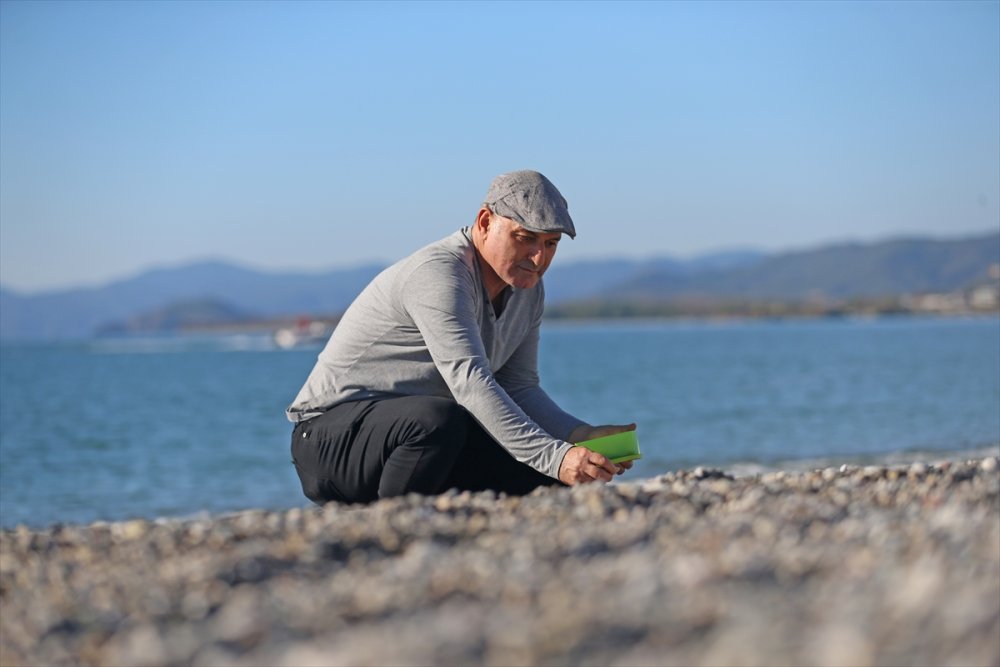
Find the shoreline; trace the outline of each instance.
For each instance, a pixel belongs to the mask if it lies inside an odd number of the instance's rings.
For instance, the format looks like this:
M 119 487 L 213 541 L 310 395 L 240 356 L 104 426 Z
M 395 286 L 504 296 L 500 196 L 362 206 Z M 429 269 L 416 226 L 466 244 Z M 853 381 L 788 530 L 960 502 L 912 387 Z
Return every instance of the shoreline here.
M 1000 441 L 992 444 L 950 449 L 920 448 L 897 450 L 886 453 L 860 454 L 847 454 L 818 458 L 782 459 L 769 462 L 745 461 L 734 461 L 726 464 L 722 469 L 738 478 L 783 471 L 788 472 L 807 472 L 813 470 L 830 468 L 878 466 L 885 467 L 904 467 L 920 462 L 926 465 L 984 459 L 992 457 L 1000 457 Z
M 1000 442 L 990 444 L 951 449 L 937 449 L 921 448 L 869 454 L 848 454 L 817 458 L 779 459 L 767 461 L 737 460 L 718 464 L 693 461 L 680 461 L 668 472 L 641 477 L 629 475 L 612 480 L 611 484 L 641 484 L 675 471 L 694 470 L 700 468 L 720 470 L 737 479 L 762 475 L 774 472 L 806 472 L 819 469 L 849 467 L 882 466 L 886 467 L 903 466 L 916 462 L 932 465 L 943 462 L 977 460 L 1000 456 Z M 178 521 L 192 521 L 226 517 L 249 511 L 282 512 L 297 508 L 307 510 L 314 508 L 313 504 L 303 497 L 301 503 L 269 507 L 253 506 L 214 510 L 200 509 L 184 513 L 173 514 L 124 516 L 117 518 L 99 518 L 86 521 L 53 521 L 49 523 L 35 524 L 22 522 L 0 523 L 0 531 L 11 531 L 23 528 L 34 531 L 50 530 L 64 526 L 80 526 L 103 525 L 138 520 L 160 523 Z M 635 473 L 641 473 L 644 461 L 640 459 Z M 299 488 L 292 491 L 301 496 Z
M 539 490 L 523 498 L 468 493 L 386 499 L 368 506 L 332 505 L 272 511 L 251 510 L 208 516 L 0 530 L 0 664 L 207 665 L 562 664 L 682 665 L 749 664 L 1000 664 L 1000 457 L 979 459 L 778 471 L 737 476 L 716 469 L 700 468 L 602 486 Z

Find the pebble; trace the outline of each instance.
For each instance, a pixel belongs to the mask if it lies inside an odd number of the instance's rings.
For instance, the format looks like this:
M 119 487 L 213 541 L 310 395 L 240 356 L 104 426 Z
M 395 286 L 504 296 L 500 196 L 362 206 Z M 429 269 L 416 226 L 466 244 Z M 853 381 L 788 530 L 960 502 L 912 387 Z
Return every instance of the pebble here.
M 135 540 L 145 535 L 149 528 L 149 524 L 146 520 L 136 519 L 112 525 L 112 535 L 119 540 Z
M 1000 664 L 1000 577 L 1000 482 L 997 456 L 976 460 L 894 466 L 850 466 L 739 477 L 706 467 L 675 471 L 652 479 L 570 489 L 545 488 L 521 498 L 471 492 L 386 499 L 368 506 L 332 505 L 275 512 L 257 510 L 185 520 L 144 521 L 0 530 L 0 665 L 30 665 L 573 664 Z

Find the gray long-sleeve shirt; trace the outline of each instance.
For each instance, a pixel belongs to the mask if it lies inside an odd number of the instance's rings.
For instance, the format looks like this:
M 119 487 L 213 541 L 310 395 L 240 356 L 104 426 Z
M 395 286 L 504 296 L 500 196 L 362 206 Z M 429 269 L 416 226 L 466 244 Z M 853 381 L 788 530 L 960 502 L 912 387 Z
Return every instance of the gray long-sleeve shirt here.
M 313 417 L 337 403 L 381 396 L 430 395 L 452 398 L 467 410 L 487 432 L 519 460 L 556 479 L 563 456 L 572 445 L 564 440 L 582 421 L 560 409 L 538 384 L 537 357 L 544 293 L 541 281 L 532 289 L 511 289 L 502 313 L 496 318 L 485 289 L 468 227 L 422 249 L 383 271 L 364 289 L 343 316 L 300 392 L 286 412 L 293 423 Z

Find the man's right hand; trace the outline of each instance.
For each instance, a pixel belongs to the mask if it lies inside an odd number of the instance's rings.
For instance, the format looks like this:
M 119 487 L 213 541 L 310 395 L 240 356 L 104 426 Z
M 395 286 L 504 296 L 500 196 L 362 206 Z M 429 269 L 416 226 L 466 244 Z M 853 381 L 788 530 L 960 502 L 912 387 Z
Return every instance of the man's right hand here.
M 564 456 L 559 469 L 559 480 L 570 486 L 597 481 L 610 482 L 614 475 L 622 472 L 622 467 L 612 462 L 606 457 L 601 454 L 580 446 L 573 446 Z

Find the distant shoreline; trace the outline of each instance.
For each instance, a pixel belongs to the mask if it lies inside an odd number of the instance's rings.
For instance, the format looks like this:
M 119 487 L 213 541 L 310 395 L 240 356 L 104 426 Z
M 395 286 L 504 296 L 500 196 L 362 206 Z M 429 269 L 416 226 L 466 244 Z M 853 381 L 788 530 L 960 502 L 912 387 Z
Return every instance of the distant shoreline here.
M 910 320 L 927 321 L 999 321 L 1000 311 L 979 311 L 974 312 L 950 313 L 916 312 L 852 313 L 829 315 L 804 313 L 777 315 L 728 315 L 718 314 L 682 315 L 646 315 L 638 314 L 626 316 L 613 315 L 599 316 L 545 316 L 542 326 L 572 326 L 594 324 L 646 325 L 718 325 L 814 322 L 886 322 Z M 0 345 L 96 344 L 113 343 L 119 341 L 191 340 L 200 339 L 207 341 L 243 338 L 270 341 L 277 330 L 294 324 L 294 318 L 279 318 L 255 323 L 247 323 L 237 326 L 223 325 L 208 327 L 191 327 L 167 330 L 122 332 L 104 335 L 46 339 L 0 338 Z M 329 317 L 313 320 L 334 326 L 338 318 Z

